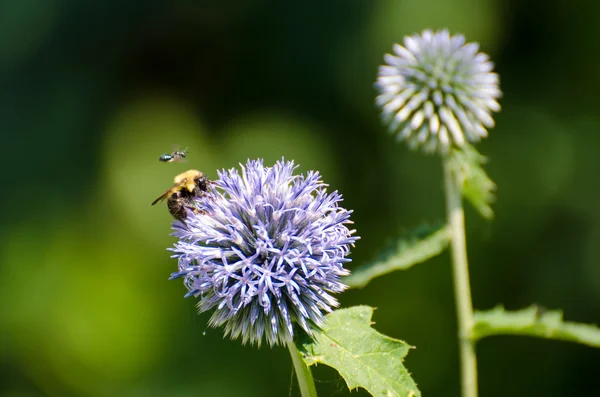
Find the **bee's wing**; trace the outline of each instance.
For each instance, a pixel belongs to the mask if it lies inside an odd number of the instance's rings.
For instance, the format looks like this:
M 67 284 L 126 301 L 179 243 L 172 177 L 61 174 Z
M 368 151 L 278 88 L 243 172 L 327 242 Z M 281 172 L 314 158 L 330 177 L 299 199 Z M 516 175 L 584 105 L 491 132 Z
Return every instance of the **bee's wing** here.
M 158 203 L 162 201 L 166 198 L 167 198 L 168 194 L 170 193 L 171 189 L 168 190 L 152 202 L 151 206 L 153 206 Z
M 185 147 L 184 146 L 179 144 L 172 144 L 172 150 L 173 152 L 178 151 L 183 151 L 187 152 L 188 151 L 188 147 L 183 148 Z
M 167 198 L 169 194 L 174 188 L 179 187 L 187 183 L 188 179 L 186 178 L 184 179 L 178 183 L 173 185 L 173 186 L 160 196 L 152 202 L 151 206 L 152 206 L 162 201 Z

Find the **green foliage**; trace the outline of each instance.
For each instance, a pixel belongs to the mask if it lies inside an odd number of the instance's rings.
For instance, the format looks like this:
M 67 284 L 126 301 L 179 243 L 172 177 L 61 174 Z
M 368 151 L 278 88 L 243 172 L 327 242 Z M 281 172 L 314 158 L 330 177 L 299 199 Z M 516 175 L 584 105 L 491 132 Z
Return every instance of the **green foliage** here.
M 455 174 L 459 176 L 462 180 L 462 194 L 484 218 L 491 219 L 495 216 L 490 205 L 494 200 L 494 193 L 496 186 L 481 166 L 487 162 L 486 157 L 480 154 L 472 145 L 466 144 L 463 148 L 452 150 L 450 154 L 450 164 Z
M 362 387 L 374 396 L 405 397 L 416 397 L 422 395 L 404 365 L 403 360 L 411 347 L 402 341 L 388 337 L 379 333 L 371 327 L 372 321 L 373 308 L 366 306 L 356 306 L 351 308 L 338 310 L 327 316 L 328 321 L 322 330 L 316 331 L 314 339 L 298 342 L 298 348 L 308 366 L 321 363 L 336 369 L 345 380 L 350 390 Z
M 473 340 L 477 340 L 488 336 L 508 334 L 513 335 L 523 335 L 551 339 L 570 341 L 579 343 L 594 347 L 600 347 L 600 328 L 594 325 L 563 321 L 563 313 L 559 310 L 546 311 L 535 304 L 527 308 L 516 311 L 506 311 L 501 305 L 487 311 L 476 311 L 474 316 L 475 324 L 472 335 Z
M 381 253 L 378 259 L 371 263 L 368 263 L 354 270 L 351 275 L 345 278 L 344 282 L 352 288 L 363 288 L 373 279 L 396 270 L 406 270 L 414 265 L 425 261 L 441 253 L 448 245 L 450 236 L 446 225 L 439 225 L 435 226 L 421 226 L 397 240 Z

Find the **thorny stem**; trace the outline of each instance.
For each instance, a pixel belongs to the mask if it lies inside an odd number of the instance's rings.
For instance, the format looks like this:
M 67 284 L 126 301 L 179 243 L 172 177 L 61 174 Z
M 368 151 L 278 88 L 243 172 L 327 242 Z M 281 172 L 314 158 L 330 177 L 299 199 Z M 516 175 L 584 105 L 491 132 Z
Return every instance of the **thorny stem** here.
M 294 366 L 294 370 L 296 374 L 301 394 L 302 397 L 317 397 L 316 389 L 315 386 L 311 371 L 308 366 L 304 362 L 302 357 L 296 347 L 293 341 L 288 341 L 287 344 L 292 360 Z
M 477 367 L 475 345 L 471 337 L 472 330 L 474 325 L 466 247 L 464 215 L 462 204 L 461 182 L 460 177 L 452 168 L 449 158 L 444 158 L 444 172 L 447 213 L 451 234 L 451 250 L 454 282 L 455 300 L 458 324 L 458 337 L 461 366 L 461 381 L 462 397 L 477 397 Z

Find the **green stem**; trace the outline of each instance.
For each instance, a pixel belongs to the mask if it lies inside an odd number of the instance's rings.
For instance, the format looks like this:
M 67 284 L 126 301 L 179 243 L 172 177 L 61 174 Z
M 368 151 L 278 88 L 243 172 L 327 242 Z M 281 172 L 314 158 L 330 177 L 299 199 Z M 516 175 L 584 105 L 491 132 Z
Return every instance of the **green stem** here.
M 289 341 L 287 344 L 291 356 L 298 382 L 302 397 L 316 397 L 317 395 L 315 386 L 311 371 L 304 361 L 302 357 L 296 347 L 293 341 Z
M 451 248 L 454 280 L 455 302 L 457 311 L 458 329 L 458 336 L 461 365 L 461 385 L 463 397 L 477 397 L 477 366 L 475 348 L 471 335 L 474 324 L 467 257 L 463 207 L 462 206 L 461 178 L 453 170 L 449 160 L 447 157 L 444 161 L 444 172 L 447 213 L 451 234 Z

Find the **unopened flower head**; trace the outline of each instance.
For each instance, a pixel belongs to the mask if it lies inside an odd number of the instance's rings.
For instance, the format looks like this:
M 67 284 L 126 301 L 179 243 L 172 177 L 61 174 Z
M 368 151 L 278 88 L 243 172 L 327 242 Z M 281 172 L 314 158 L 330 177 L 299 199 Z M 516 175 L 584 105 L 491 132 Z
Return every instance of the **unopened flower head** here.
M 376 102 L 381 109 L 384 122 L 389 124 L 390 132 L 397 134 L 398 140 L 405 140 L 411 148 L 421 148 L 427 152 L 447 152 L 451 146 L 461 147 L 466 141 L 475 142 L 488 135 L 486 128 L 494 127 L 494 121 L 490 113 L 501 110 L 497 100 L 501 95 L 498 75 L 492 72 L 493 64 L 487 55 L 478 51 L 479 47 L 477 43 L 466 43 L 463 35 L 450 36 L 447 30 L 436 32 L 426 30 L 420 35 L 408 36 L 404 38 L 404 47 L 398 44 L 394 45 L 394 54 L 385 54 L 386 65 L 380 67 L 377 81 L 375 85 L 379 92 Z
M 178 270 L 171 278 L 183 277 L 189 296 L 199 297 L 198 307 L 200 312 L 214 310 L 209 322 L 211 326 L 224 326 L 225 334 L 259 346 L 264 339 L 269 345 L 282 344 L 292 340 L 296 324 L 310 335 L 312 326 L 322 326 L 324 315 L 339 304 L 333 295 L 347 289 L 339 278 L 350 273 L 344 266 L 351 247 L 358 238 L 347 226 L 351 212 L 339 206 L 342 199 L 337 191 L 328 194 L 318 172 L 309 171 L 306 175 L 293 175 L 295 167 L 293 162 L 280 161 L 271 167 L 265 167 L 262 160 L 250 161 L 239 172 L 235 169 L 221 171 L 208 196 L 197 201 L 203 212 L 196 214 L 190 211 L 185 222 L 174 221 L 174 235 L 179 239 L 172 250 L 178 261 Z

